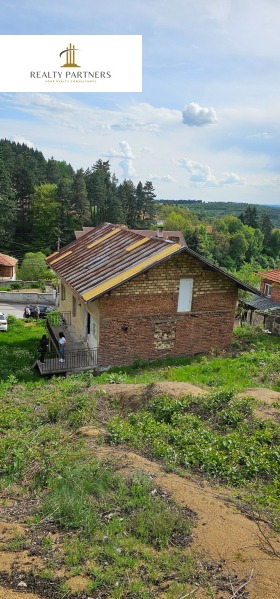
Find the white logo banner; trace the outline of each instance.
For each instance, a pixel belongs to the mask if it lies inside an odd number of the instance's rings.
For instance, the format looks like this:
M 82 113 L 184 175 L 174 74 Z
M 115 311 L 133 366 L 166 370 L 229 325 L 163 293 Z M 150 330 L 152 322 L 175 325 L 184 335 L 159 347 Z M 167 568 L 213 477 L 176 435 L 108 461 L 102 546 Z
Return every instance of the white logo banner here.
M 142 92 L 142 35 L 74 35 L 0 35 L 0 92 Z

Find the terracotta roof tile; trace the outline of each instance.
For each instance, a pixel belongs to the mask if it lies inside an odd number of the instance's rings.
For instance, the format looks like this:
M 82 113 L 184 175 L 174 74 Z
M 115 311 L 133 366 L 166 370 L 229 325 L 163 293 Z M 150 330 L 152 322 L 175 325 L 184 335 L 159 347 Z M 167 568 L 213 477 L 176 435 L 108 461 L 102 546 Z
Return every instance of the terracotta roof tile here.
M 18 260 L 10 256 L 0 253 L 0 264 L 6 266 L 14 266 L 17 264 Z

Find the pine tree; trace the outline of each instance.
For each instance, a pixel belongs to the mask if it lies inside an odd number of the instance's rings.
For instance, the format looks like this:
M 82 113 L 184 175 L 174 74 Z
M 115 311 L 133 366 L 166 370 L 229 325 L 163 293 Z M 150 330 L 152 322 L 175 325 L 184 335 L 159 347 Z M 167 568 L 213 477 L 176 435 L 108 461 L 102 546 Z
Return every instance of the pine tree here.
M 73 203 L 73 207 L 76 211 L 79 224 L 82 226 L 89 224 L 91 219 L 91 215 L 90 204 L 88 198 L 88 194 L 86 185 L 85 176 L 83 169 L 79 169 L 74 176 L 73 185 L 73 191 L 72 195 Z
M 4 162 L 0 158 L 0 243 L 2 249 L 9 249 L 13 245 L 12 243 L 14 236 L 16 224 L 16 203 L 14 191 L 12 187 L 10 176 L 6 169 Z
M 239 215 L 239 218 L 243 224 L 247 225 L 255 229 L 259 227 L 258 216 L 256 207 L 254 206 L 249 205 L 244 212 Z

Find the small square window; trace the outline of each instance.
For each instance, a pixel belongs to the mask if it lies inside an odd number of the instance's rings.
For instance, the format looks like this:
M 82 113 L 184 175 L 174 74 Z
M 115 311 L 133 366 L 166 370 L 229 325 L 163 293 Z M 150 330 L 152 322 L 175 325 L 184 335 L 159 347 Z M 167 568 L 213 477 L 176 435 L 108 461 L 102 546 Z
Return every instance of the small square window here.
M 265 283 L 264 290 L 264 294 L 269 298 L 271 297 L 272 285 L 267 283 Z

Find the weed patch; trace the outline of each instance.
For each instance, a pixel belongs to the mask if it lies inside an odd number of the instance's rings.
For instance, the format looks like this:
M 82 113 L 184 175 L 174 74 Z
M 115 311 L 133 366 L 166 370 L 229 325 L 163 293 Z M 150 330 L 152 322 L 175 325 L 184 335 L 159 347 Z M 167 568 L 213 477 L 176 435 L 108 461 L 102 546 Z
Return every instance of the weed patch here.
M 127 418 L 116 417 L 109 425 L 109 442 L 114 443 L 127 443 L 138 449 L 150 453 L 154 458 L 161 459 L 171 468 L 182 468 L 200 473 L 225 484 L 242 487 L 249 483 L 259 486 L 259 498 L 269 495 L 266 500 L 276 508 L 280 507 L 279 485 L 274 485 L 274 481 L 279 479 L 280 471 L 280 426 L 272 422 L 254 419 L 252 415 L 253 400 L 249 398 L 235 399 L 233 393 L 224 391 L 197 398 L 190 396 L 176 400 L 165 397 L 155 397 L 143 411 L 129 414 Z

